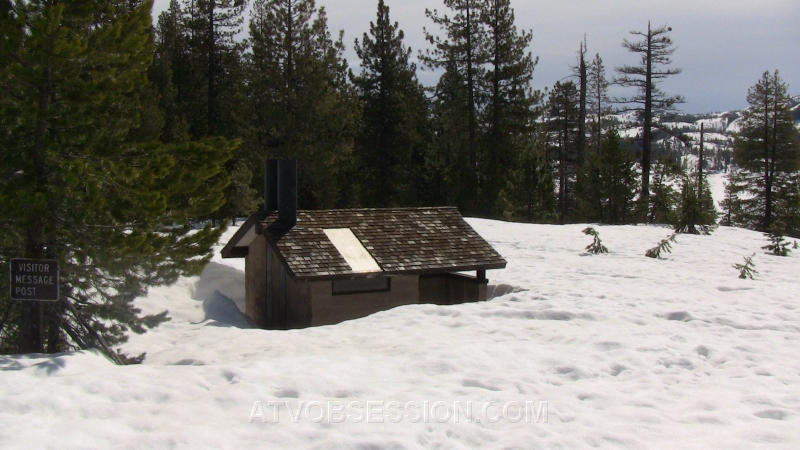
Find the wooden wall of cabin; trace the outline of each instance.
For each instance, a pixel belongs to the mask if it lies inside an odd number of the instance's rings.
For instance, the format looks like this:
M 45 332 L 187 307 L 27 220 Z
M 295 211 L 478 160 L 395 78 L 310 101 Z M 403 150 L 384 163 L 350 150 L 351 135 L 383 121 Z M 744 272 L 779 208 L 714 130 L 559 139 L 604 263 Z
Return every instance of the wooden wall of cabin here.
M 419 278 L 419 293 L 420 303 L 429 303 L 445 305 L 481 301 L 486 300 L 488 280 L 461 274 L 451 273 L 444 273 L 440 274 L 422 275 Z
M 333 324 L 348 320 L 364 317 L 377 312 L 386 310 L 399 306 L 419 303 L 418 276 L 413 275 L 391 277 L 390 291 L 379 292 L 333 295 L 332 281 L 318 281 L 301 283 L 287 282 L 287 318 L 290 328 Z
M 259 235 L 250 243 L 245 261 L 245 293 L 246 301 L 245 314 L 259 327 L 263 328 L 267 326 L 267 306 L 266 302 L 267 290 L 267 244 L 266 239 L 263 235 Z
M 245 273 L 246 306 L 245 314 L 252 319 L 258 327 L 269 329 L 285 329 L 288 325 L 286 294 L 288 284 L 286 272 L 277 255 L 268 244 L 264 235 L 259 235 L 250 244 L 245 262 L 246 266 Z
M 450 273 L 417 276 L 417 275 L 391 277 L 391 289 L 387 292 L 380 292 L 333 295 L 332 281 L 295 282 L 287 274 L 277 255 L 269 247 L 264 236 L 259 236 L 250 244 L 246 264 L 246 313 L 260 328 L 275 329 L 298 328 L 331 324 L 362 317 L 399 306 L 418 303 L 453 304 L 486 300 L 488 280 L 460 274 Z

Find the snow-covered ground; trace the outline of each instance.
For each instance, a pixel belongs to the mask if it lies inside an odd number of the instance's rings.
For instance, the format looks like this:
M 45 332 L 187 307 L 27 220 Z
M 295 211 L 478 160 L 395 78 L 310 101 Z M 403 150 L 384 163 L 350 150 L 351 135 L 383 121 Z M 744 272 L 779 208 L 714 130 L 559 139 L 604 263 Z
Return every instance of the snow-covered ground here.
M 718 212 L 722 213 L 722 209 L 719 203 L 723 199 L 725 198 L 725 189 L 728 179 L 728 173 L 723 172 L 723 173 L 710 173 L 707 178 L 711 192 L 711 194 Z
M 800 251 L 784 258 L 767 255 L 760 248 L 767 241 L 758 232 L 722 227 L 710 236 L 679 235 L 672 252 L 657 260 L 644 257 L 645 251 L 670 234 L 670 229 L 656 226 L 595 226 L 610 254 L 590 255 L 583 252 L 592 239 L 580 232 L 586 225 L 548 226 L 467 219 L 508 261 L 508 267 L 488 274 L 498 296 L 486 302 L 453 306 L 411 305 L 332 326 L 286 331 L 252 330 L 224 297 L 243 302 L 243 261 L 215 258 L 200 277 L 180 279 L 174 286 L 155 288 L 137 303 L 147 313 L 169 309 L 173 320 L 144 335 L 132 337 L 124 350 L 133 354 L 148 352 L 143 365 L 119 367 L 93 351 L 54 355 L 0 356 L 0 448 L 311 448 L 315 449 L 530 448 L 800 448 Z M 756 280 L 741 280 L 732 265 L 755 252 Z

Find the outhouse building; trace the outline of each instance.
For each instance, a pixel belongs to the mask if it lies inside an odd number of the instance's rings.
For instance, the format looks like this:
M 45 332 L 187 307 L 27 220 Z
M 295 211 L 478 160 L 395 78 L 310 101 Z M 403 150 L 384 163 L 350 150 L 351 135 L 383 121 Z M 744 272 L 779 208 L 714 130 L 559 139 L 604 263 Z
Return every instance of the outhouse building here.
M 487 287 L 486 270 L 505 268 L 507 261 L 462 218 L 455 207 L 312 210 L 296 210 L 296 162 L 292 160 L 268 161 L 266 171 L 265 212 L 253 215 L 241 226 L 222 250 L 224 258 L 245 258 L 246 314 L 259 327 L 273 329 L 297 328 L 338 323 L 402 305 L 421 303 L 451 304 L 486 300 Z

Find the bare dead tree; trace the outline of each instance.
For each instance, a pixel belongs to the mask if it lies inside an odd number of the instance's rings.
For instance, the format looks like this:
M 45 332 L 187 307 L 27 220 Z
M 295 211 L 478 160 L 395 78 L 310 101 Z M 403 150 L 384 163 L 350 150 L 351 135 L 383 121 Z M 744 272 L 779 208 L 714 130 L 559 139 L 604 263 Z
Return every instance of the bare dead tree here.
M 651 144 L 654 113 L 672 111 L 675 104 L 684 102 L 683 96 L 668 96 L 657 87 L 658 83 L 669 76 L 681 73 L 679 68 L 667 69 L 662 67 L 672 63 L 670 56 L 677 50 L 668 34 L 673 29 L 665 25 L 652 29 L 649 21 L 647 32 L 629 31 L 632 35 L 642 37 L 637 41 L 624 40 L 622 46 L 641 57 L 638 65 L 625 65 L 614 68 L 620 76 L 614 78 L 614 83 L 626 87 L 634 87 L 638 90 L 633 96 L 615 99 L 616 103 L 623 106 L 619 109 L 624 112 L 636 111 L 643 120 L 642 153 L 641 165 L 642 173 L 641 199 L 644 212 L 648 210 L 649 196 L 649 184 L 651 160 Z

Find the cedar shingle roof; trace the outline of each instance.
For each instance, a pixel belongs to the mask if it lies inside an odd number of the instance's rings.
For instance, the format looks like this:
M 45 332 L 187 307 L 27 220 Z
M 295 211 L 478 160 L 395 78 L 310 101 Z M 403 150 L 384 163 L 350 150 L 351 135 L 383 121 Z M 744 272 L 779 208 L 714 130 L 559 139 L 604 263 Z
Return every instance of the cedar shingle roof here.
M 278 213 L 274 213 L 259 223 L 261 232 L 266 232 L 294 279 L 322 279 L 356 275 L 322 230 L 334 228 L 349 228 L 387 275 L 442 272 L 505 268 L 507 262 L 476 232 L 464 220 L 455 207 L 434 207 L 426 208 L 353 209 L 341 210 L 298 211 L 296 227 L 283 234 L 274 223 Z

